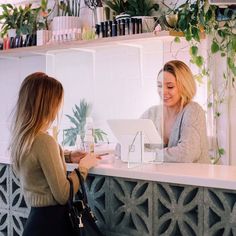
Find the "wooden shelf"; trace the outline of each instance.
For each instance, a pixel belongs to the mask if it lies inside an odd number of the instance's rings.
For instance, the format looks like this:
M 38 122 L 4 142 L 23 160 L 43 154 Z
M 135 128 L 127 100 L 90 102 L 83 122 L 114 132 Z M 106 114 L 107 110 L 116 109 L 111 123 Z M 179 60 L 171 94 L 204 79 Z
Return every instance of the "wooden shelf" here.
M 0 51 L 0 59 L 28 57 L 32 56 L 43 55 L 58 53 L 68 50 L 79 49 L 79 48 L 84 49 L 93 49 L 106 46 L 113 46 L 117 44 L 125 43 L 140 42 L 147 39 L 160 40 L 168 40 L 166 39 L 172 40 L 174 37 L 170 36 L 168 31 L 164 31 L 159 33 L 157 36 L 152 33 L 146 33 L 126 36 L 122 36 L 92 40 L 83 40 L 67 42 L 57 44 L 53 44 L 40 46 L 36 46 L 20 48 L 6 50 Z

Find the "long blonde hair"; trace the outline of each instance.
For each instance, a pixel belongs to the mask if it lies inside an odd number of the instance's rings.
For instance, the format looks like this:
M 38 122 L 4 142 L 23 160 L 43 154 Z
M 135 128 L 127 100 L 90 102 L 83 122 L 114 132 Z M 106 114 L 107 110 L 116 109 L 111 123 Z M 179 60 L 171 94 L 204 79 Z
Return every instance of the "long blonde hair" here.
M 12 126 L 12 133 L 11 140 L 9 148 L 10 148 L 11 159 L 14 169 L 18 171 L 19 167 L 20 159 L 29 152 L 33 143 L 35 137 L 39 132 L 40 130 L 49 128 L 50 125 L 56 117 L 62 101 L 64 93 L 63 88 L 61 83 L 55 79 L 41 72 L 36 72 L 26 77 L 22 83 L 20 89 L 17 102 L 15 109 Z
M 196 93 L 196 83 L 194 79 L 193 75 L 190 69 L 184 62 L 177 60 L 173 60 L 168 62 L 164 65 L 164 66 L 162 71 L 171 73 L 176 79 L 177 86 L 179 90 L 181 99 L 180 104 L 180 110 L 192 100 Z

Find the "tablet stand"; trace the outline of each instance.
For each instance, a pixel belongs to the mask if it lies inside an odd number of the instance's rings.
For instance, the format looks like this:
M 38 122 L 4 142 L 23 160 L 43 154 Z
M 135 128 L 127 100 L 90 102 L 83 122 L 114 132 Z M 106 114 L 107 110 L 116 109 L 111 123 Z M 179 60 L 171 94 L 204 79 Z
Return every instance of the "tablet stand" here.
M 127 152 L 128 160 L 128 168 L 136 167 L 137 166 L 141 164 L 142 164 L 143 160 L 144 144 L 144 136 L 142 131 L 138 131 L 133 138 L 134 139 L 130 141 L 132 142 L 128 144 L 128 154 Z

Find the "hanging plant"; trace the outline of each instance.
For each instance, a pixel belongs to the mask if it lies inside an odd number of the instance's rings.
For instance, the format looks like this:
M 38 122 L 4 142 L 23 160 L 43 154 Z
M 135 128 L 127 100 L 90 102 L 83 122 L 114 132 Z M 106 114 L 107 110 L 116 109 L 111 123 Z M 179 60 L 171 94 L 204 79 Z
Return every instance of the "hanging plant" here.
M 236 63 L 235 65 L 236 57 L 236 11 L 235 7 L 229 7 L 221 10 L 218 6 L 213 5 L 209 5 L 208 1 L 199 0 L 193 1 L 187 0 L 185 3 L 174 9 L 169 13 L 176 16 L 176 21 L 172 28 L 176 31 L 182 32 L 184 37 L 190 44 L 190 49 L 191 63 L 195 64 L 199 69 L 199 74 L 195 76 L 198 82 L 202 82 L 204 77 L 208 77 L 208 108 L 212 109 L 214 113 L 214 118 L 215 120 L 221 116 L 220 107 L 225 101 L 226 92 L 230 84 L 234 86 L 236 75 Z M 209 57 L 213 56 L 214 54 L 218 54 L 223 58 L 225 58 L 227 65 L 227 70 L 222 72 L 222 81 L 219 89 L 214 86 L 209 78 L 209 70 L 203 56 L 199 52 L 198 47 L 201 39 L 205 34 L 211 38 Z M 217 136 L 217 128 L 216 131 L 216 148 L 213 160 L 216 162 L 225 154 L 224 148 L 220 147 Z M 180 38 L 176 37 L 174 42 L 180 42 Z

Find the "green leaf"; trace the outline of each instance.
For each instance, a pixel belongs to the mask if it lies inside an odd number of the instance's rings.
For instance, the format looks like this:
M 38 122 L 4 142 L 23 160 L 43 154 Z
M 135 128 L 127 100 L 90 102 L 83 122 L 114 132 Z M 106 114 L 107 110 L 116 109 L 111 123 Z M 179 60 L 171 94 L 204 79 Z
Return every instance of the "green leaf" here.
M 225 57 L 226 55 L 226 53 L 222 52 L 221 55 L 221 57 Z
M 221 156 L 225 154 L 225 152 L 224 148 L 219 148 L 218 151 L 219 155 Z
M 180 17 L 180 20 L 178 22 L 178 26 L 183 33 L 187 28 L 188 25 L 187 22 L 185 15 L 182 14 Z
M 174 42 L 176 43 L 180 43 L 180 38 L 179 37 L 175 37 Z
M 194 39 L 198 42 L 200 42 L 200 31 L 197 27 L 193 27 L 192 30 L 192 34 Z
M 210 21 L 212 19 L 213 15 L 212 10 L 210 9 L 206 12 L 205 17 L 205 19 L 206 23 Z
M 232 44 L 231 42 L 232 46 L 232 50 L 236 53 L 236 36 L 235 34 L 233 38 L 232 36 Z
M 234 60 L 230 57 L 227 58 L 227 63 L 230 69 L 234 68 Z
M 204 60 L 202 56 L 197 56 L 195 62 L 198 67 L 200 67 L 204 64 Z
M 219 51 L 220 49 L 220 48 L 216 41 L 213 41 L 211 45 L 211 51 L 213 54 Z
M 212 101 L 211 103 L 210 101 L 207 106 L 209 107 L 207 108 L 211 108 L 213 105 Z
M 196 46 L 191 46 L 190 49 L 190 55 L 195 56 L 197 56 L 198 52 L 198 47 Z
M 67 115 L 65 116 L 69 118 L 69 119 L 76 127 L 77 129 L 79 126 L 79 124 L 77 120 L 73 117 L 69 115 Z

